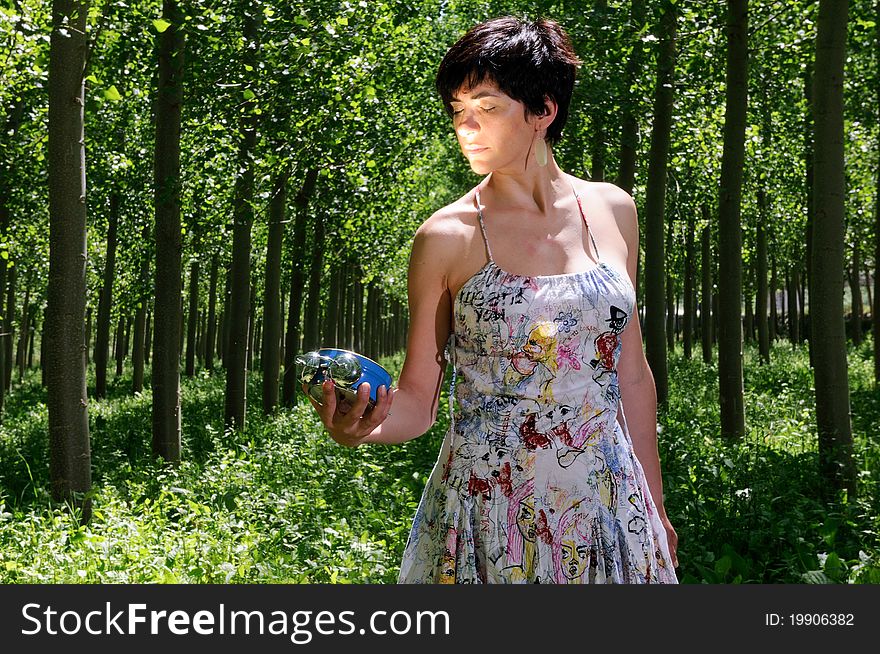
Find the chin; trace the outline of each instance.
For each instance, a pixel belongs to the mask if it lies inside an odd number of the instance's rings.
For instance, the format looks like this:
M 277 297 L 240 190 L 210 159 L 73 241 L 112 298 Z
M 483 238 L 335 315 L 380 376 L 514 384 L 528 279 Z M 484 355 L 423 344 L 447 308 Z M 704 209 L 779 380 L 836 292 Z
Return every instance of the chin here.
M 481 162 L 470 161 L 470 168 L 475 174 L 483 176 L 493 171 L 493 168 L 485 163 Z

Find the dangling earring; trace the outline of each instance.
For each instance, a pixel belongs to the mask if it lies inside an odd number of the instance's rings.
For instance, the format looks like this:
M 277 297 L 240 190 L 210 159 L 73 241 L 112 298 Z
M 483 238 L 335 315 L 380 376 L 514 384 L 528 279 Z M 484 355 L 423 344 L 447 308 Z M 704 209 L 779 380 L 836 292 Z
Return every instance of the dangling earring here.
M 548 150 L 546 142 L 544 138 L 538 136 L 535 152 L 535 156 L 537 164 L 542 167 L 546 166 L 548 162 Z

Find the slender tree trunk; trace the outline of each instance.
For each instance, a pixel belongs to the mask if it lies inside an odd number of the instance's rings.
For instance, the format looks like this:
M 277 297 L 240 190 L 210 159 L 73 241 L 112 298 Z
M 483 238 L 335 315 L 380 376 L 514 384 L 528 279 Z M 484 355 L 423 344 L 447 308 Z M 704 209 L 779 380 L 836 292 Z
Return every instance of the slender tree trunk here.
M 747 288 L 744 298 L 744 310 L 745 314 L 744 319 L 744 324 L 745 328 L 744 332 L 746 341 L 751 342 L 755 340 L 754 327 L 754 308 L 753 303 L 755 298 Z
M 49 272 L 46 317 L 47 354 L 51 363 L 46 370 L 50 453 L 50 474 L 53 498 L 58 502 L 69 501 L 81 510 L 81 522 L 86 523 L 91 517 L 91 501 L 86 494 L 91 490 L 91 466 L 84 344 L 84 325 L 86 297 L 86 204 L 84 130 L 84 107 L 85 93 L 83 75 L 87 48 L 86 23 L 89 1 L 53 0 L 49 63 L 49 134 L 48 145 L 50 232 Z
M 776 261 L 775 256 L 771 256 L 771 289 L 769 329 L 769 339 L 771 343 L 775 342 L 777 338 L 777 299 L 778 279 Z
M 798 302 L 797 287 L 797 269 L 793 266 L 788 275 L 787 294 L 788 304 L 787 308 L 789 328 L 789 338 L 793 346 L 800 342 L 800 326 Z
M 143 389 L 144 363 L 144 333 L 146 314 L 146 310 L 143 299 L 135 311 L 132 356 L 132 393 L 140 393 Z
M 33 318 L 32 326 L 29 331 L 29 338 L 27 350 L 26 363 L 26 367 L 29 369 L 33 367 L 34 345 L 35 341 L 36 325 L 36 315 Z
M 216 333 L 216 301 L 219 261 L 219 256 L 216 252 L 212 255 L 209 286 L 207 329 L 205 348 L 204 365 L 205 369 L 209 371 L 213 371 L 215 349 Z
M 355 287 L 354 302 L 354 345 L 355 351 L 362 352 L 364 347 L 364 288 L 362 280 L 362 271 L 359 265 L 355 270 L 355 278 L 354 283 Z
M 853 245 L 852 266 L 850 274 L 851 308 L 852 339 L 855 346 L 859 346 L 862 341 L 862 322 L 863 310 L 861 293 L 860 270 L 861 265 L 860 260 L 858 242 L 856 241 Z
M 719 211 L 719 270 L 718 283 L 719 305 L 719 383 L 722 435 L 739 438 L 745 435 L 745 424 L 743 391 L 742 314 L 742 290 L 741 196 L 744 158 L 744 145 L 747 102 L 747 46 L 748 0 L 728 0 L 727 28 L 728 44 L 726 86 L 727 90 Z
M 301 335 L 300 321 L 303 293 L 303 264 L 305 253 L 308 208 L 308 204 L 314 192 L 318 171 L 315 167 L 307 170 L 303 184 L 294 201 L 296 213 L 291 258 L 293 263 L 291 275 L 287 322 L 282 395 L 282 400 L 285 406 L 292 406 L 296 404 L 297 398 L 296 391 L 298 386 L 297 371 L 295 364 L 295 359 L 299 352 Z
M 245 369 L 249 371 L 253 369 L 254 337 L 256 329 L 255 318 L 255 283 L 252 278 L 249 293 L 249 308 L 247 324 L 247 340 Z
M 123 360 L 125 352 L 124 341 L 124 317 L 120 315 L 118 319 L 115 341 L 115 359 L 116 363 L 115 376 L 118 377 L 122 375 L 123 371 Z
M 223 311 L 221 317 L 221 326 L 220 355 L 224 369 L 227 369 L 227 359 L 229 335 L 229 321 L 231 298 L 231 267 L 225 269 L 224 280 L 224 294 Z
M 305 311 L 304 350 L 315 350 L 320 346 L 321 330 L 321 308 L 320 303 L 323 262 L 323 249 L 320 245 L 324 237 L 324 219 L 320 213 L 315 213 L 314 218 L 314 245 L 312 249 L 312 255 L 309 275 L 308 298 Z
M 185 372 L 186 377 L 193 377 L 195 374 L 195 352 L 196 330 L 199 317 L 199 280 L 200 266 L 198 260 L 193 260 L 190 264 L 190 279 L 188 317 Z
M 7 202 L 10 195 L 9 183 L 11 166 L 5 157 L 0 156 L 0 241 L 6 242 L 10 219 L 10 214 Z M 12 321 L 6 313 L 2 311 L 3 297 L 7 281 L 7 270 L 11 262 L 0 260 L 0 375 L 3 375 L 6 368 L 6 341 L 12 337 L 6 334 L 12 327 Z M 11 140 L 16 133 L 22 117 L 24 108 L 24 102 L 22 98 L 18 98 L 7 114 L 3 131 L 0 135 L 0 139 L 7 137 Z M 0 421 L 2 421 L 2 415 L 5 398 L 6 387 L 4 380 L 0 377 Z M 20 19 L 16 30 L 20 31 L 23 25 L 23 19 Z
M 695 217 L 692 210 L 688 215 L 685 245 L 684 301 L 683 347 L 685 359 L 691 360 L 692 356 L 694 322 L 694 280 L 695 276 L 694 255 Z
M 146 327 L 148 298 L 145 290 L 149 286 L 150 264 L 149 256 L 143 254 L 141 258 L 139 274 L 139 300 L 135 315 L 134 340 L 132 358 L 133 373 L 132 382 L 132 393 L 138 393 L 143 390 L 144 368 L 147 355 L 147 342 Z M 147 243 L 151 237 L 151 225 L 145 225 L 142 230 L 142 239 Z
M 6 306 L 7 324 L 7 339 L 4 344 L 5 354 L 5 366 L 2 371 L 3 377 L 3 384 L 8 391 L 11 386 L 11 374 L 14 360 L 13 357 L 13 346 L 16 329 L 16 307 L 15 296 L 17 277 L 17 267 L 12 267 L 9 271 L 9 280 L 7 290 Z
M 269 228 L 265 271 L 262 345 L 261 356 L 263 375 L 263 412 L 271 415 L 278 403 L 279 391 L 281 320 L 281 293 L 280 288 L 283 230 L 287 197 L 287 184 L 291 169 L 287 168 L 276 174 L 273 186 L 274 190 L 269 209 Z
M 30 274 L 26 280 L 24 304 L 22 310 L 22 326 L 19 337 L 16 354 L 16 363 L 18 367 L 19 375 L 19 382 L 21 382 L 24 375 L 25 359 L 27 342 L 30 336 L 30 320 L 31 316 L 30 295 Z
M 700 240 L 702 245 L 702 258 L 700 265 L 702 276 L 702 286 L 700 290 L 700 316 L 701 340 L 703 347 L 703 363 L 712 363 L 712 244 L 708 224 L 704 229 Z M 709 216 L 709 209 L 704 203 L 703 208 L 703 220 L 708 222 Z
M 874 289 L 872 307 L 872 322 L 874 365 L 874 384 L 876 389 L 880 389 L 880 162 L 877 163 L 875 194 L 874 240 L 874 262 L 873 283 Z M 875 57 L 877 64 L 875 68 L 876 73 L 875 86 L 877 93 L 877 122 L 880 123 L 880 2 L 876 6 L 875 25 Z
M 766 233 L 764 225 L 768 218 L 764 189 L 758 189 L 758 195 L 759 215 L 757 229 L 757 297 L 756 307 L 760 358 L 764 363 L 770 363 L 770 351 L 769 328 L 767 314 L 768 295 L 767 280 L 767 258 L 768 258 Z
M 241 119 L 241 139 L 239 153 L 239 172 L 235 181 L 234 224 L 232 252 L 232 267 L 230 276 L 231 298 L 228 309 L 229 317 L 228 351 L 224 357 L 226 363 L 225 424 L 238 429 L 245 427 L 246 411 L 247 363 L 249 333 L 248 329 L 251 310 L 250 274 L 251 266 L 251 232 L 253 219 L 254 169 L 252 154 L 256 145 L 257 127 L 257 115 L 248 110 Z M 257 70 L 256 54 L 259 46 L 259 15 L 251 2 L 245 5 L 244 38 L 248 50 L 243 63 Z
M 846 489 L 849 499 L 856 497 L 857 479 L 853 453 L 845 329 L 843 317 L 843 291 L 845 212 L 843 80 L 847 38 L 848 0 L 820 0 L 816 49 L 816 67 L 813 91 L 815 136 L 814 173 L 814 235 L 810 297 L 811 349 L 814 353 L 816 410 L 819 444 L 820 470 L 829 490 Z
M 813 298 L 812 283 L 812 272 L 814 221 L 815 208 L 814 203 L 814 148 L 813 139 L 815 130 L 813 122 L 813 90 L 814 86 L 813 61 L 808 59 L 804 70 L 805 80 L 804 78 L 805 94 L 809 111 L 805 112 L 805 124 L 803 132 L 805 139 L 805 156 L 807 203 L 806 247 L 806 263 L 805 272 L 807 277 L 806 282 L 810 292 L 810 297 Z M 810 367 L 815 367 L 812 344 L 810 341 L 809 354 Z M 792 344 L 800 343 L 800 337 L 798 328 L 798 338 Z M 805 306 L 801 306 L 801 312 L 806 314 Z M 791 305 L 788 312 L 791 313 Z M 799 315 L 795 310 L 795 316 Z
M 666 304 L 666 322 L 665 333 L 668 353 L 672 353 L 674 349 L 675 339 L 675 328 L 677 319 L 677 315 L 675 299 L 675 284 L 672 276 L 674 271 L 671 267 L 666 267 L 666 280 L 665 284 Z M 666 235 L 665 252 L 672 252 L 673 234 L 674 223 L 671 217 L 666 222 Z
M 149 364 L 151 353 L 152 334 L 151 323 L 152 315 L 148 308 L 146 323 L 144 342 L 144 356 L 145 364 Z
M 637 94 L 629 90 L 634 87 L 641 70 L 643 55 L 641 34 L 633 31 L 628 38 L 633 47 L 628 60 L 623 86 L 621 131 L 619 163 L 616 185 L 632 194 L 634 184 L 639 136 L 638 129 L 639 123 L 637 118 L 639 101 Z M 630 12 L 631 19 L 630 24 L 638 29 L 645 25 L 645 0 L 632 0 Z
M 340 269 L 338 265 L 331 268 L 330 273 L 329 295 L 326 312 L 326 318 L 323 325 L 323 343 L 329 347 L 339 347 L 340 336 L 339 331 L 340 289 L 341 285 L 340 274 Z
M 673 106 L 673 84 L 675 61 L 677 6 L 665 0 L 660 21 L 661 42 L 654 99 L 654 117 L 649 158 L 645 213 L 645 300 L 646 312 L 645 321 L 646 355 L 655 383 L 658 404 L 664 404 L 668 397 L 668 378 L 664 308 L 666 279 L 664 241 L 664 223 L 667 165 Z
M 180 462 L 181 434 L 179 348 L 181 314 L 181 248 L 180 167 L 180 123 L 183 83 L 184 50 L 183 17 L 175 0 L 163 0 L 163 19 L 171 25 L 159 35 L 159 78 L 157 98 L 155 160 L 154 164 L 156 263 L 155 278 L 153 362 L 151 379 L 152 395 L 152 454 L 175 464 Z

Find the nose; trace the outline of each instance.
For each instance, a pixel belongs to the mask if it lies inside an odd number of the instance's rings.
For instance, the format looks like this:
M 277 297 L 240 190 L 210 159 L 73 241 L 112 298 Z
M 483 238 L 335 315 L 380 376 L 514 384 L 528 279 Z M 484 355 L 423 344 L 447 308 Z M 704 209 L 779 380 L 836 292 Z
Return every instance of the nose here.
M 456 132 L 461 136 L 465 137 L 479 131 L 480 127 L 479 123 L 476 119 L 476 112 L 465 109 L 458 115 L 458 119 L 456 127 Z

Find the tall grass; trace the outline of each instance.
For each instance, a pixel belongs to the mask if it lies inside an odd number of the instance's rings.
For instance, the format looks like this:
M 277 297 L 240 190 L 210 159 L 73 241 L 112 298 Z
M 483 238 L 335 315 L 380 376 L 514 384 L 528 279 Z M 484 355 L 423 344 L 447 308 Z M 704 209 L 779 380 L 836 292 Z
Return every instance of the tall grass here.
M 83 527 L 65 507 L 54 505 L 49 497 L 46 406 L 38 372 L 32 373 L 9 395 L 0 436 L 0 583 L 118 582 L 257 583 L 297 582 L 394 583 L 410 523 L 426 478 L 435 462 L 448 421 L 445 391 L 436 424 L 426 435 L 401 446 L 340 447 L 322 433 L 320 422 L 307 403 L 262 416 L 255 401 L 249 412 L 247 428 L 238 433 L 223 431 L 223 371 L 182 379 L 184 462 L 176 469 L 150 460 L 150 392 L 131 395 L 129 374 L 111 382 L 107 399 L 89 402 L 95 506 L 92 522 Z M 805 349 L 775 345 L 770 366 L 758 365 L 756 351 L 746 345 L 745 379 L 748 434 L 741 442 L 729 442 L 718 435 L 717 370 L 674 351 L 670 359 L 670 401 L 658 416 L 667 510 L 679 536 L 679 577 L 685 583 L 880 583 L 880 526 L 877 485 L 880 459 L 878 394 L 873 390 L 870 343 L 850 352 L 853 423 L 860 476 L 859 496 L 828 503 L 821 500 L 811 373 Z M 260 378 L 251 374 L 248 398 L 259 398 Z M 381 361 L 397 375 L 403 360 L 399 355 Z

